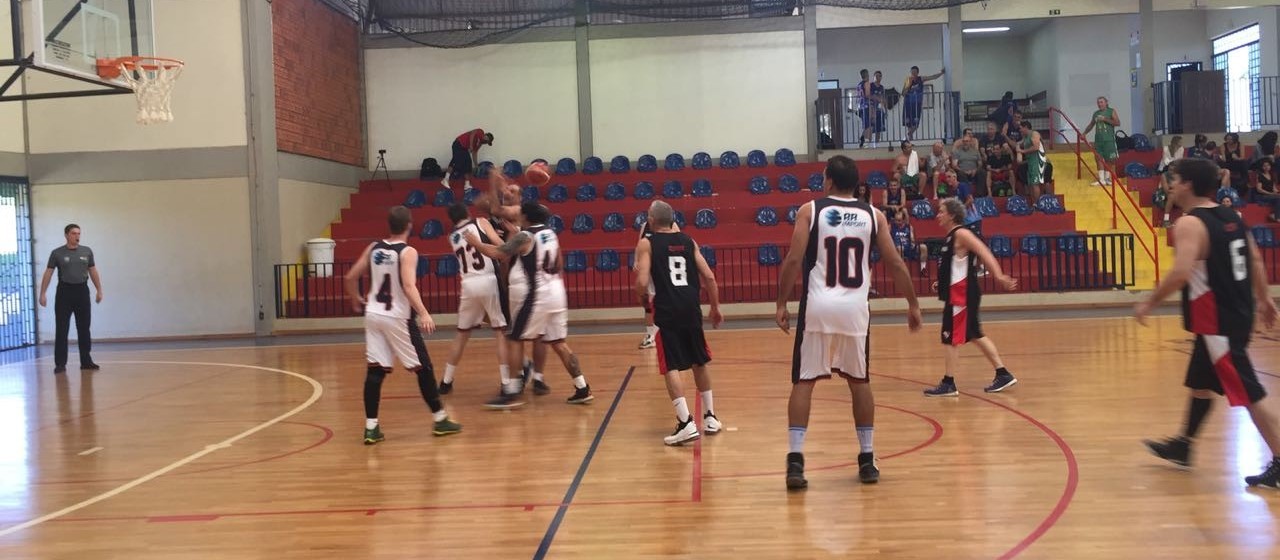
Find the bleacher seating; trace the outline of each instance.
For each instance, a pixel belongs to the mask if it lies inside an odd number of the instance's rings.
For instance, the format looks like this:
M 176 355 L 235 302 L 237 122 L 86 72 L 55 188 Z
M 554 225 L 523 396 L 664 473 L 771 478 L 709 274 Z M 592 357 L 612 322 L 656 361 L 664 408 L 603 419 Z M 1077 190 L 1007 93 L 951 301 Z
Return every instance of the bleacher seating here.
M 1057 215 L 1065 213 L 1065 208 L 1062 206 L 1060 198 L 1054 195 L 1044 194 L 1036 201 L 1036 209 L 1045 214 L 1052 215 Z
M 603 272 L 610 272 L 618 270 L 620 266 L 620 259 L 616 250 L 610 249 L 604 249 L 597 255 L 596 270 Z
M 577 165 L 574 159 L 565 157 L 559 160 L 555 169 L 555 175 L 559 176 L 574 175 L 577 171 Z
M 443 278 L 450 278 L 458 275 L 460 266 L 456 258 L 441 258 L 436 260 L 436 276 Z
M 594 221 L 591 215 L 585 214 L 579 214 L 574 218 L 571 230 L 574 234 L 586 234 L 591 233 L 594 229 Z
M 716 268 L 717 261 L 714 249 L 710 246 L 706 245 L 701 245 L 699 248 L 700 252 L 710 268 Z
M 664 162 L 664 171 L 671 172 L 680 171 L 684 169 L 685 163 L 683 156 L 677 153 L 672 153 L 667 156 Z M 708 157 L 708 164 L 709 162 L 709 155 Z
M 479 189 L 474 188 L 466 191 L 465 190 L 463 199 L 466 206 L 472 206 L 479 197 L 481 193 Z
M 597 193 L 593 184 L 585 183 L 578 187 L 575 194 L 575 199 L 579 202 L 589 202 L 596 199 Z
M 607 215 L 604 220 L 602 226 L 602 230 L 605 232 L 619 232 L 624 230 L 625 226 L 622 214 L 617 212 L 612 212 Z
M 760 266 L 778 266 L 781 262 L 781 253 L 776 245 L 769 244 L 760 246 L 757 251 L 757 261 Z
M 603 162 L 599 157 L 591 156 L 586 159 L 583 163 L 582 170 L 583 174 L 588 175 L 595 175 L 603 173 Z
M 794 225 L 796 222 L 799 209 L 799 205 L 794 205 L 789 207 L 786 214 L 786 218 L 789 223 Z
M 1251 228 L 1251 233 L 1255 242 L 1259 247 L 1266 248 L 1274 248 L 1278 246 L 1275 234 L 1273 229 L 1264 225 L 1256 225 Z
M 771 207 L 762 207 L 757 210 L 755 220 L 757 225 L 767 227 L 776 226 L 778 223 L 778 217 L 775 209 Z
M 679 181 L 671 180 L 663 183 L 662 197 L 665 199 L 674 199 L 683 197 L 684 194 L 682 185 Z
M 793 175 L 789 173 L 785 173 L 779 177 L 779 191 L 783 193 L 795 193 L 800 191 L 799 180 Z
M 536 202 L 539 200 L 539 192 L 536 186 L 530 185 L 522 187 L 521 194 L 521 203 Z
M 763 168 L 768 166 L 768 162 L 766 154 L 761 150 L 751 150 L 747 156 L 747 166 L 751 168 Z
M 909 212 L 912 218 L 919 220 L 928 220 L 934 218 L 936 215 L 935 210 L 931 202 L 927 200 L 917 200 L 912 202 Z
M 762 195 L 769 194 L 771 190 L 768 179 L 763 176 L 756 176 L 751 179 L 748 188 L 749 192 L 755 195 Z
M 991 250 L 994 256 L 998 258 L 1005 258 L 1015 256 L 1016 252 L 1009 237 L 1002 235 L 993 235 L 988 241 Z
M 1023 237 L 1021 244 L 1021 252 L 1025 254 L 1038 257 L 1048 254 L 1048 241 L 1039 235 L 1031 234 Z
M 454 203 L 454 195 L 452 189 L 442 189 L 437 191 L 433 199 L 432 205 L 436 207 L 446 207 Z
M 419 208 L 427 204 L 427 196 L 422 190 L 414 188 L 404 200 L 403 205 L 409 208 Z
M 979 214 L 983 218 L 999 217 L 999 211 L 993 199 L 989 197 L 975 198 L 974 205 Z
M 587 256 L 584 250 L 572 250 L 565 253 L 565 271 L 575 273 L 587 270 Z
M 1131 161 L 1124 166 L 1123 169 L 1124 176 L 1136 179 L 1144 179 L 1152 176 L 1152 171 L 1140 162 L 1135 161 Z
M 683 229 L 686 224 L 685 218 L 683 212 L 679 210 L 675 210 L 673 213 L 673 222 L 678 226 Z
M 1011 215 L 1021 217 L 1031 215 L 1032 209 L 1026 198 L 1020 195 L 1009 196 L 1006 202 L 1006 209 Z
M 623 174 L 629 172 L 631 169 L 630 159 L 625 156 L 620 155 L 613 158 L 610 163 L 610 173 L 617 174 Z
M 823 190 L 824 176 L 821 172 L 810 173 L 807 185 L 811 192 L 819 192 Z
M 1086 246 L 1084 238 L 1074 232 L 1068 232 L 1062 234 L 1057 240 L 1057 249 L 1064 253 L 1072 255 L 1078 255 L 1086 253 Z
M 639 181 L 636 185 L 633 195 L 636 200 L 651 200 L 654 196 L 654 186 L 649 181 Z
M 563 219 L 558 215 L 553 215 L 548 221 L 548 225 L 554 232 L 558 234 L 562 233 L 565 227 Z
M 699 209 L 695 216 L 695 227 L 699 229 L 708 229 L 715 228 L 718 222 L 714 211 L 710 209 Z
M 706 170 L 711 169 L 713 164 L 711 156 L 705 152 L 698 152 L 692 157 L 691 164 L 692 168 L 696 170 Z
M 646 211 L 640 211 L 635 214 L 632 222 L 632 226 L 634 230 L 639 231 L 647 222 L 648 217 Z
M 691 190 L 691 195 L 694 197 L 705 198 L 713 195 L 713 190 L 710 181 L 703 179 L 698 179 L 693 182 Z
M 655 156 L 648 154 L 644 154 L 637 160 L 636 171 L 643 173 L 657 172 L 657 161 Z
M 554 184 L 548 190 L 546 200 L 551 203 L 561 203 L 568 200 L 568 188 L 562 184 Z
M 483 161 L 475 167 L 474 176 L 481 179 L 487 179 L 495 166 L 491 161 Z
M 612 182 L 605 187 L 604 199 L 608 201 L 613 201 L 624 200 L 626 197 L 626 193 L 624 185 L 618 182 Z
M 416 270 L 416 275 L 420 277 L 428 275 L 430 272 L 430 260 L 428 256 L 424 255 L 419 255 Z
M 740 163 L 739 157 L 737 153 L 733 151 L 726 151 L 721 154 L 719 161 L 719 167 L 722 169 L 735 169 L 739 167 Z
M 775 152 L 775 156 L 774 165 L 781 167 L 790 167 L 796 165 L 794 154 L 790 149 L 782 148 Z
M 523 174 L 523 165 L 517 160 L 512 159 L 505 162 L 503 166 L 503 174 L 510 178 L 516 178 Z
M 870 172 L 867 176 L 866 181 L 867 185 L 875 189 L 887 188 L 889 181 L 888 176 L 883 172 L 878 170 Z
M 444 235 L 444 229 L 442 223 L 436 219 L 430 219 L 424 222 L 419 234 L 419 238 L 426 240 L 436 239 Z

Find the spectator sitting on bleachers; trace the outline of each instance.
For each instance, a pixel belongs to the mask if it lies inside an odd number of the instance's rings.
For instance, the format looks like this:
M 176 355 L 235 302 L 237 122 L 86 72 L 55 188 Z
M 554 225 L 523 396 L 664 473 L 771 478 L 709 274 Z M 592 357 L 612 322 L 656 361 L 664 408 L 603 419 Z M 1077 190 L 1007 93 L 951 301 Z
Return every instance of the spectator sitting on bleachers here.
M 935 180 L 934 199 L 940 200 L 957 196 L 956 190 L 959 184 L 959 181 L 954 171 L 946 171 Z
M 899 183 L 896 179 L 890 182 L 888 187 L 885 189 L 883 197 L 882 208 L 886 214 L 891 215 L 905 208 L 905 199 L 904 192 Z
M 896 157 L 892 174 L 894 180 L 898 182 L 905 191 L 909 200 L 916 200 L 922 198 L 922 185 L 919 155 L 913 149 L 911 141 L 902 141 L 900 145 L 901 153 Z
M 953 161 L 950 154 L 947 153 L 945 146 L 942 142 L 935 142 L 925 167 L 926 175 L 931 181 L 935 191 L 940 188 L 939 181 L 943 179 L 945 174 L 953 170 Z
M 1217 163 L 1228 180 L 1228 184 L 1238 191 L 1244 191 L 1247 186 L 1248 173 L 1251 160 L 1243 157 L 1242 149 L 1239 139 L 1239 135 L 1235 133 L 1228 133 L 1224 135 L 1222 147 L 1218 156 Z
M 988 192 L 985 180 L 982 176 L 982 155 L 979 149 L 977 140 L 970 129 L 965 128 L 962 136 L 954 145 L 952 155 L 952 168 L 960 181 L 968 182 L 975 187 L 978 196 L 987 196 Z
M 904 260 L 910 260 L 914 257 L 919 263 L 919 270 L 922 275 L 925 271 L 927 260 L 927 248 L 922 244 L 917 245 L 909 217 L 905 207 L 900 207 L 895 211 L 888 214 L 893 242 L 898 251 Z
M 1280 155 L 1280 149 L 1277 148 L 1278 136 L 1277 131 L 1269 131 L 1262 135 L 1255 147 L 1251 158 L 1251 162 L 1256 165 L 1258 161 L 1264 158 L 1269 158 L 1274 162 Z
M 1213 159 L 1207 149 L 1208 138 L 1202 134 L 1197 134 L 1194 138 L 1194 145 L 1185 152 L 1185 157 L 1190 158 Z
M 1013 180 L 1012 176 L 1013 160 L 1004 144 L 992 144 L 987 159 L 987 168 L 985 179 L 987 192 L 996 196 L 1009 196 L 1012 192 Z
M 872 202 L 872 191 L 869 185 L 865 183 L 859 183 L 855 188 L 853 194 L 855 199 L 861 201 L 871 204 Z
M 1251 186 L 1252 198 L 1256 202 L 1270 206 L 1271 210 L 1267 220 L 1275 223 L 1280 217 L 1280 193 L 1277 189 L 1273 169 L 1273 162 L 1268 159 L 1261 159 L 1253 176 L 1253 182 Z
M 1218 203 L 1223 206 L 1231 209 L 1237 213 L 1237 215 L 1243 217 L 1243 215 L 1240 209 L 1235 207 L 1235 202 L 1236 198 L 1229 193 L 1222 193 L 1217 195 Z M 1267 221 L 1275 221 L 1270 219 Z
M 985 157 L 989 157 L 993 147 L 1004 145 L 1007 141 L 1004 136 L 1000 135 L 996 124 L 988 121 L 986 133 L 978 137 L 979 148 Z

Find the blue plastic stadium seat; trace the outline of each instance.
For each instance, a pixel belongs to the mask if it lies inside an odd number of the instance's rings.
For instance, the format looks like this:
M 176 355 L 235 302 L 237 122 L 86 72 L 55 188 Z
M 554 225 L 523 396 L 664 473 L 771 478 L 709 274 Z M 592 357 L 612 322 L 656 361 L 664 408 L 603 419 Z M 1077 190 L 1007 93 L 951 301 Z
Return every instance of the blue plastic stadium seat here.
M 790 149 L 782 148 L 775 152 L 775 166 L 784 167 L 794 166 L 796 162 L 793 152 Z
M 580 202 L 587 202 L 594 201 L 597 195 L 595 187 L 589 183 L 585 183 L 578 187 L 575 194 L 575 199 Z
M 747 156 L 747 166 L 753 168 L 760 168 L 769 166 L 766 154 L 761 150 L 751 150 Z
M 449 278 L 458 275 L 460 266 L 456 258 L 442 258 L 436 261 L 436 276 L 443 278 Z
M 936 215 L 935 210 L 930 201 L 921 199 L 911 202 L 910 213 L 911 217 L 922 220 L 933 219 Z
M 565 202 L 568 198 L 568 190 L 566 186 L 562 184 L 554 184 L 548 190 L 546 200 L 551 203 L 560 203 Z
M 1072 255 L 1078 255 L 1086 253 L 1086 246 L 1084 238 L 1076 233 L 1072 232 L 1070 233 L 1065 233 L 1057 238 L 1057 249 L 1061 252 Z
M 435 239 L 444 235 L 444 229 L 442 223 L 437 219 L 430 219 L 423 223 L 419 236 L 422 239 Z
M 455 202 L 454 195 L 452 189 L 442 189 L 437 191 L 434 197 L 432 205 L 436 207 L 447 207 Z
M 824 174 L 819 172 L 810 174 L 807 185 L 810 191 L 815 192 L 819 192 L 823 190 Z
M 502 170 L 504 175 L 510 178 L 515 178 L 521 175 L 524 170 L 523 165 L 518 161 L 513 159 L 504 163 Z
M 1139 152 L 1147 152 L 1154 151 L 1155 147 L 1149 137 L 1141 133 L 1136 133 L 1131 136 L 1134 142 L 1134 149 Z
M 714 250 L 711 246 L 703 245 L 699 247 L 700 252 L 710 268 L 716 268 L 716 255 Z
M 739 167 L 740 163 L 739 157 L 737 153 L 733 151 L 726 151 L 721 154 L 719 161 L 719 167 L 722 169 L 734 169 Z
M 1256 225 L 1251 228 L 1251 233 L 1255 242 L 1259 247 L 1266 248 L 1273 248 L 1277 247 L 1276 237 L 1272 229 L 1264 225 Z
M 975 198 L 974 204 L 979 214 L 983 218 L 995 217 L 999 216 L 999 212 L 994 200 L 990 197 Z
M 756 195 L 763 195 L 771 193 L 771 187 L 767 178 L 763 176 L 754 176 L 749 183 L 749 193 Z
M 1241 208 L 1243 204 L 1243 200 L 1235 189 L 1231 187 L 1221 187 L 1215 192 L 1214 200 L 1220 202 L 1226 198 L 1231 198 L 1233 203 L 1233 207 L 1237 208 Z
M 699 209 L 695 216 L 695 227 L 699 229 L 710 229 L 717 226 L 718 222 L 715 212 L 710 209 Z
M 889 181 L 887 175 L 881 171 L 873 171 L 868 174 L 866 181 L 867 185 L 873 188 L 887 188 Z
M 598 253 L 596 263 L 596 270 L 603 272 L 612 272 L 620 269 L 620 259 L 616 250 L 610 249 L 604 249 Z
M 872 264 L 877 263 L 881 260 L 881 256 L 877 248 L 873 247 L 870 252 L 869 260 Z
M 1026 198 L 1021 195 L 1013 195 L 1008 198 L 1006 205 L 1006 210 L 1014 216 L 1028 216 L 1032 214 L 1032 209 Z
M 781 262 L 781 256 L 779 248 L 775 245 L 762 245 L 758 249 L 758 264 L 762 266 L 778 266 Z
M 521 203 L 531 202 L 535 202 L 539 200 L 539 192 L 536 186 L 532 185 L 525 185 L 521 191 Z
M 610 173 L 619 174 L 630 172 L 631 168 L 630 160 L 625 156 L 620 155 L 615 157 L 611 160 L 610 167 Z
M 613 182 L 606 186 L 606 188 L 603 199 L 610 201 L 615 201 L 624 199 L 626 197 L 625 186 L 617 182 Z
M 692 183 L 691 193 L 693 197 L 701 197 L 703 198 L 713 196 L 713 190 L 710 181 L 703 179 L 697 179 Z
M 677 153 L 672 153 L 665 158 L 664 165 L 664 169 L 670 172 L 683 170 L 685 166 L 685 161 L 682 155 Z
M 655 194 L 655 190 L 653 184 L 647 181 L 639 181 L 636 185 L 633 195 L 635 199 L 644 200 L 649 200 L 654 198 Z
M 776 226 L 778 223 L 777 211 L 771 207 L 762 207 L 757 210 L 755 221 L 758 225 L 767 227 Z
M 674 210 L 673 215 L 673 222 L 682 229 L 685 227 L 686 223 L 684 215 L 682 211 L 678 210 Z
M 1054 195 L 1045 194 L 1040 197 L 1036 204 L 1036 209 L 1048 215 L 1056 215 L 1065 213 L 1065 209 L 1062 205 L 1060 199 Z
M 1150 169 L 1140 162 L 1135 161 L 1131 161 L 1123 167 L 1124 175 L 1130 178 L 1140 179 L 1152 177 Z
M 1021 243 L 1021 252 L 1031 256 L 1044 256 L 1048 251 L 1048 242 L 1039 235 L 1031 234 L 1023 237 Z
M 477 165 L 473 174 L 478 178 L 488 178 L 490 173 L 494 169 L 494 164 L 491 162 L 486 160 Z
M 571 158 L 562 158 L 557 162 L 555 170 L 555 175 L 559 176 L 572 175 L 577 172 L 577 166 L 575 161 Z
M 572 232 L 576 234 L 586 234 L 591 233 L 594 229 L 594 220 L 589 214 L 579 214 L 573 219 Z
M 711 156 L 705 152 L 698 152 L 692 157 L 691 164 L 692 168 L 696 170 L 701 170 L 710 169 L 713 164 Z
M 582 172 L 587 175 L 595 175 L 603 172 L 603 161 L 598 157 L 593 156 L 586 159 L 583 164 Z
M 638 159 L 636 168 L 638 172 L 642 172 L 647 173 L 657 171 L 657 161 L 655 156 L 648 154 L 642 156 Z
M 800 191 L 799 179 L 792 174 L 788 173 L 782 175 L 779 179 L 779 191 L 785 193 L 794 193 Z
M 419 255 L 416 270 L 416 277 L 420 278 L 430 274 L 430 259 L 425 255 Z
M 1016 253 L 1010 238 L 1003 235 L 993 235 L 989 240 L 989 245 L 993 255 L 999 258 L 1013 257 Z
M 409 208 L 419 208 L 427 204 L 427 196 L 422 190 L 414 189 L 409 194 L 404 201 L 403 205 Z M 447 192 L 449 189 L 445 189 Z
M 682 186 L 680 182 L 675 180 L 669 180 L 663 183 L 662 194 L 663 198 L 680 198 L 684 195 Z
M 792 205 L 794 206 L 789 207 L 786 214 L 786 218 L 789 223 L 794 225 L 796 221 L 799 208 L 801 208 L 797 205 Z
M 464 192 L 463 200 L 465 205 L 472 206 L 481 194 L 480 189 L 473 188 Z
M 613 212 L 606 215 L 602 225 L 602 230 L 605 232 L 619 232 L 624 230 L 625 226 L 622 214 L 617 212 Z
M 640 211 L 635 214 L 633 218 L 632 225 L 633 229 L 639 231 L 647 222 L 648 216 L 646 211 Z
M 564 230 L 565 226 L 562 218 L 557 215 L 552 215 L 547 224 L 555 233 L 560 234 Z
M 584 251 L 578 250 L 565 252 L 565 270 L 568 272 L 584 272 L 587 268 L 587 257 Z

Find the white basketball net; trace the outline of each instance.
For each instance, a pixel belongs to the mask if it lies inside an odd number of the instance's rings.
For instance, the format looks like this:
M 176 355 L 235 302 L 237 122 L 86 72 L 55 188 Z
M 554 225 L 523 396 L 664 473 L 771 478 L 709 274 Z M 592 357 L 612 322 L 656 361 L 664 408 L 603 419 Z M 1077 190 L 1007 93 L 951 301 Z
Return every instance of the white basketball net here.
M 129 87 L 133 89 L 138 103 L 137 123 L 148 124 L 173 121 L 173 115 L 171 109 L 171 94 L 175 83 L 182 72 L 183 66 L 179 63 L 165 63 L 158 64 L 154 69 L 149 69 L 139 64 L 133 64 L 131 69 L 124 64 L 120 65 L 121 75 Z

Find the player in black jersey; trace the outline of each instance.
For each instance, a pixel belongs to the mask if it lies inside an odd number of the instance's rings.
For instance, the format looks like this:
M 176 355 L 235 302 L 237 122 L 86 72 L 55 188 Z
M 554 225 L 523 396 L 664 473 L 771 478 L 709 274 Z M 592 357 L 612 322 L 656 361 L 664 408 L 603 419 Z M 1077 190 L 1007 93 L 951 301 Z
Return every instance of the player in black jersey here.
M 680 372 L 691 368 L 704 406 L 703 425 L 707 435 L 718 433 L 723 427 L 713 412 L 711 382 L 706 366 L 712 359 L 704 337 L 699 293 L 705 286 L 710 304 L 709 318 L 716 329 L 723 319 L 719 310 L 718 290 L 714 274 L 701 254 L 697 244 L 687 235 L 674 229 L 674 211 L 668 203 L 656 200 L 650 207 L 648 222 L 652 227 L 650 236 L 639 241 L 636 252 L 636 293 L 641 300 L 647 299 L 651 280 L 654 294 L 652 304 L 655 324 L 658 328 L 656 341 L 660 373 L 664 376 L 668 393 L 676 410 L 677 424 L 675 431 L 663 440 L 668 445 L 680 445 L 700 438 L 698 427 L 685 399 Z
M 1186 212 L 1174 225 L 1175 263 L 1150 298 L 1135 307 L 1135 316 L 1142 325 L 1153 308 L 1178 289 L 1182 288 L 1184 328 L 1197 336 L 1184 383 L 1192 392 L 1184 433 L 1161 441 L 1143 441 L 1153 454 L 1180 467 L 1189 467 L 1192 441 L 1210 408 L 1212 393 L 1225 394 L 1230 405 L 1245 407 L 1274 456 L 1261 475 L 1244 477 L 1247 485 L 1280 489 L 1280 426 L 1275 415 L 1260 404 L 1266 395 L 1246 351 L 1255 320 L 1255 307 L 1267 329 L 1276 325 L 1277 309 L 1270 296 L 1266 270 L 1259 252 L 1240 215 L 1210 199 L 1218 187 L 1219 168 L 1209 160 L 1190 158 L 1172 162 L 1169 200 Z

